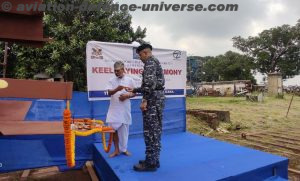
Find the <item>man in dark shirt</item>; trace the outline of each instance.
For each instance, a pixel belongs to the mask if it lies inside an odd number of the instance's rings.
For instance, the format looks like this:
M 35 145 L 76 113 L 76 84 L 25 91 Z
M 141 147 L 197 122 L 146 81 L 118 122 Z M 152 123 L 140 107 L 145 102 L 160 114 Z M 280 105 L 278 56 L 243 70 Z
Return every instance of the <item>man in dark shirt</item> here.
M 143 115 L 144 137 L 146 148 L 145 155 L 146 153 L 146 160 L 140 160 L 138 164 L 134 165 L 134 171 L 156 171 L 160 166 L 159 158 L 160 158 L 161 143 L 162 123 L 162 114 L 164 106 L 164 102 L 165 98 L 164 94 L 165 78 L 164 80 L 163 70 L 159 62 L 152 54 L 152 46 L 148 44 L 143 44 L 137 48 L 137 53 L 139 54 L 140 58 L 144 64 L 143 78 L 141 87 L 133 89 L 127 89 L 127 91 L 135 93 L 139 92 L 143 94 L 143 98 L 140 107 L 142 111 Z

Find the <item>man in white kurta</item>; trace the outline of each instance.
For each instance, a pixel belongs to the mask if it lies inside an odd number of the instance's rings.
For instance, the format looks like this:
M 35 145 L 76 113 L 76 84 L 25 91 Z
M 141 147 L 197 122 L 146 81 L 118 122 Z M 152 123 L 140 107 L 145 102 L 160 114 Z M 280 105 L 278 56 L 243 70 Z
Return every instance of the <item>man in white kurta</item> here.
M 129 132 L 129 126 L 132 122 L 131 113 L 131 107 L 130 98 L 136 95 L 128 92 L 123 89 L 128 87 L 132 88 L 136 87 L 133 79 L 125 74 L 124 64 L 120 60 L 114 64 L 114 68 L 115 76 L 109 80 L 107 87 L 108 93 L 111 97 L 109 109 L 107 115 L 106 121 L 109 126 L 113 127 L 116 131 L 113 138 L 115 147 L 115 151 L 109 156 L 112 157 L 116 156 L 122 153 L 128 156 L 131 154 L 128 152 L 127 147 Z

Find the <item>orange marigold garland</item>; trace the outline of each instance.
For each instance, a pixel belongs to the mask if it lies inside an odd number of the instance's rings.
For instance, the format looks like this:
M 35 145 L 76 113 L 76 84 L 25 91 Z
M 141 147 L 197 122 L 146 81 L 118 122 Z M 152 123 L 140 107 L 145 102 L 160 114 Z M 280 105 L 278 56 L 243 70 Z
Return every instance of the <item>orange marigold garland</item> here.
M 105 133 L 103 131 L 102 133 L 102 141 L 104 149 L 105 152 L 108 153 L 110 151 L 112 143 L 113 137 L 113 133 L 110 133 L 109 141 L 108 144 L 108 148 L 106 145 Z
M 73 159 L 75 156 L 73 149 L 74 151 L 74 145 L 72 145 L 73 140 L 72 139 L 73 137 L 71 127 L 71 111 L 67 109 L 65 109 L 63 115 L 64 115 L 63 118 L 64 136 L 65 146 L 65 153 L 68 167 L 72 167 L 75 166 L 75 161 L 73 161 Z
M 71 163 L 72 167 L 75 166 L 75 134 L 73 130 L 71 133 L 71 160 L 72 158 Z
M 103 126 L 104 122 L 99 120 L 83 119 L 76 119 L 72 120 L 71 118 L 71 112 L 69 109 L 65 109 L 63 115 L 64 138 L 65 144 L 65 153 L 68 167 L 74 167 L 75 165 L 75 140 L 76 136 L 88 136 L 95 133 L 102 133 L 102 139 L 103 145 L 105 152 L 109 152 L 112 144 L 114 130 L 110 127 Z M 105 132 L 110 132 L 109 142 L 108 143 L 108 148 L 106 145 Z M 79 129 L 89 129 L 85 131 L 79 131 L 75 130 L 78 128 Z M 71 124 L 72 122 L 73 121 L 74 124 Z

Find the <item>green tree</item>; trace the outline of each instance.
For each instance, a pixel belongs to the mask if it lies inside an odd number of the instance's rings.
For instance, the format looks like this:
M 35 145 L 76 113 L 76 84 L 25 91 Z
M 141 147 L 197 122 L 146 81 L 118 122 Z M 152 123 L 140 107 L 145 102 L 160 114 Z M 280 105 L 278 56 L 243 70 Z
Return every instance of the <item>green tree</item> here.
M 194 82 L 201 82 L 202 80 L 201 74 L 203 71 L 203 66 L 210 58 L 214 58 L 209 56 L 204 57 L 198 56 L 189 56 L 187 59 L 187 79 L 189 83 L 191 79 L 193 83 Z
M 15 60 L 8 60 L 10 61 L 14 61 L 15 65 L 9 72 L 13 78 L 32 78 L 36 73 L 45 72 L 51 76 L 59 73 L 63 75 L 66 81 L 74 81 L 74 90 L 86 90 L 86 55 L 85 51 L 87 42 L 92 40 L 97 41 L 115 42 L 130 43 L 134 41 L 138 41 L 141 42 L 146 35 L 146 29 L 138 27 L 136 31 L 131 27 L 131 15 L 127 12 L 109 10 L 105 11 L 88 11 L 80 12 L 79 10 L 72 11 L 61 11 L 63 12 L 46 11 L 44 17 L 44 36 L 53 38 L 53 40 L 40 49 L 36 49 L 17 45 L 12 45 L 12 51 L 15 52 Z M 85 0 L 46 0 L 45 3 L 64 3 L 62 4 L 74 3 L 76 7 L 81 4 Z M 97 3 L 102 2 L 110 5 L 114 4 L 109 0 L 90 0 L 90 2 Z
M 300 67 L 300 21 L 298 21 L 298 24 L 294 26 L 285 25 L 269 29 L 262 32 L 257 36 L 253 37 L 243 38 L 239 36 L 233 38 L 233 45 L 240 50 L 250 56 L 255 64 L 257 69 L 262 73 L 282 72 L 283 77 L 287 77 L 295 75 L 299 73 Z
M 203 80 L 208 82 L 215 81 L 221 81 L 242 80 L 251 80 L 255 84 L 255 80 L 252 74 L 252 70 L 254 67 L 253 62 L 252 64 L 252 59 L 245 55 L 242 55 L 238 53 L 230 51 L 229 51 L 224 54 L 225 55 L 220 55 L 213 58 L 211 58 L 204 64 L 201 76 Z
M 219 81 L 219 71 L 218 73 L 216 66 L 217 68 L 219 63 L 215 58 L 214 56 L 213 58 L 209 59 L 203 66 L 203 68 L 200 75 L 201 79 L 206 82 Z
M 7 69 L 6 73 L 6 77 L 13 77 L 14 74 L 13 73 L 14 68 L 12 68 L 16 66 L 16 55 L 14 51 L 12 49 L 11 44 L 7 44 L 9 45 L 8 55 L 7 60 L 8 58 L 6 69 Z M 2 64 L 4 61 L 4 52 L 5 46 L 4 42 L 0 42 L 0 64 L 1 62 L 0 69 L 0 78 L 3 77 L 3 68 Z

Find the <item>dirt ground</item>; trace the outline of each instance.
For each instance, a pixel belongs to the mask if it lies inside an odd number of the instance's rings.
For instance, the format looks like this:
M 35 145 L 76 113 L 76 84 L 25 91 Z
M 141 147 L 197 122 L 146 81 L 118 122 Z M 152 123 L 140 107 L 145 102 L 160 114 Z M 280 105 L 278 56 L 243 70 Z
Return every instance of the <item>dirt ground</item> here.
M 300 96 L 294 96 L 288 116 L 287 118 L 286 115 L 292 95 L 285 95 L 283 99 L 278 99 L 274 97 L 265 97 L 264 102 L 249 102 L 243 97 L 195 97 L 187 98 L 187 109 L 202 109 L 230 111 L 231 122 L 227 123 L 221 122 L 218 129 L 216 130 L 211 129 L 206 122 L 191 115 L 187 115 L 187 127 L 188 131 L 199 134 L 215 138 L 221 140 L 249 147 L 276 154 L 290 158 L 289 171 L 289 179 L 297 181 L 300 180 Z M 242 132 L 248 136 L 244 140 L 241 136 Z

